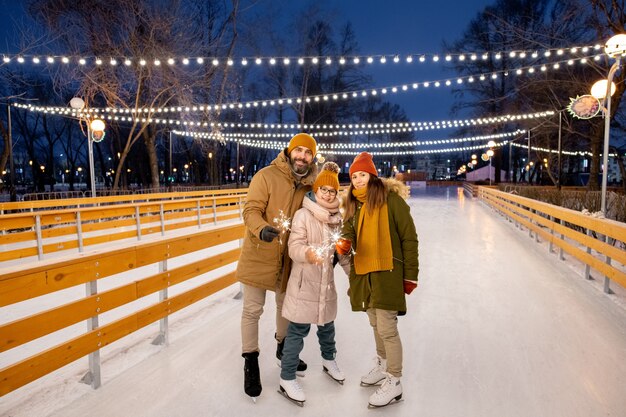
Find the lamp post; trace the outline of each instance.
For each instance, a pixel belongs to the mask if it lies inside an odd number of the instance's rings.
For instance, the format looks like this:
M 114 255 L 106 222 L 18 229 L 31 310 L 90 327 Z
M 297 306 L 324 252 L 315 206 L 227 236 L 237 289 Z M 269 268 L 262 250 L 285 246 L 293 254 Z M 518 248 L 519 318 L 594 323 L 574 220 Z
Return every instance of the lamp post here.
M 492 158 L 494 154 L 494 152 L 492 148 L 496 145 L 494 141 L 489 141 L 488 144 L 489 148 L 486 153 L 489 159 L 489 184 L 491 187 L 492 183 Z
M 79 119 L 84 119 L 87 124 L 88 154 L 90 174 L 91 197 L 96 197 L 95 170 L 93 152 L 93 142 L 99 142 L 103 140 L 105 135 L 105 125 L 104 120 L 98 119 L 89 120 L 89 116 L 81 113 L 85 106 L 84 100 L 78 97 L 75 97 L 70 100 L 70 107 L 71 107 L 79 112 Z
M 611 97 L 615 91 L 615 85 L 612 81 L 615 74 L 620 67 L 622 54 L 626 53 L 626 34 L 618 34 L 609 39 L 605 46 L 605 53 L 611 58 L 615 58 L 615 62 L 610 69 L 606 80 L 600 80 L 593 85 L 591 93 L 594 97 L 605 100 L 606 104 L 603 108 L 605 118 L 603 156 L 603 166 L 601 196 L 601 211 L 606 218 L 606 195 L 608 168 L 608 159 L 610 131 L 611 105 Z
M 16 197 L 15 180 L 14 176 L 15 174 L 13 153 L 12 134 L 11 109 L 11 103 L 7 103 L 7 126 L 8 132 L 7 136 L 8 142 L 8 154 L 10 174 L 9 178 L 10 190 L 10 201 L 16 201 Z

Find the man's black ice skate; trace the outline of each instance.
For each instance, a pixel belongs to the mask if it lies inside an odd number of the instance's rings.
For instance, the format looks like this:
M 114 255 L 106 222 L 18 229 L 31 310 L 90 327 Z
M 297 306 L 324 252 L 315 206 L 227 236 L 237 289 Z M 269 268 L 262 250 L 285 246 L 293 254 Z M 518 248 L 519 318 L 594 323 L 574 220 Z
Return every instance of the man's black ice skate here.
M 281 367 L 281 362 L 283 354 L 284 343 L 284 339 L 283 341 L 277 344 L 276 357 L 278 366 Z M 297 367 L 296 374 L 301 377 L 305 376 L 305 373 L 304 373 L 307 369 L 307 364 L 299 358 L 299 362 Z
M 255 403 L 257 398 L 261 393 L 262 391 L 258 361 L 259 352 L 250 352 L 242 354 L 245 360 L 244 369 L 244 390 L 246 394 L 252 398 Z

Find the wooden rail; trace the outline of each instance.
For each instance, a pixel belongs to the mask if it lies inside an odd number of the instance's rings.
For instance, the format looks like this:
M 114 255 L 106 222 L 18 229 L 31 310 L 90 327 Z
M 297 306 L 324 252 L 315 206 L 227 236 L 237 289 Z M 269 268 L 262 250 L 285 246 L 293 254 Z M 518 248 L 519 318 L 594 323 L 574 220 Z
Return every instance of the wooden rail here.
M 535 239 L 542 238 L 549 242 L 551 251 L 553 244 L 573 256 L 586 266 L 585 276 L 589 278 L 589 268 L 593 269 L 605 276 L 605 292 L 610 292 L 609 282 L 613 281 L 626 288 L 626 252 L 624 248 L 626 244 L 626 224 L 608 219 L 595 218 L 576 211 L 481 186 L 478 193 L 480 199 L 516 223 L 527 228 L 530 235 L 535 234 Z
M 124 246 L 118 245 L 115 249 L 81 254 L 70 259 L 55 259 L 22 266 L 11 271 L 0 272 L 0 308 L 5 306 L 90 282 L 96 282 L 112 275 L 132 271 L 137 268 L 160 263 L 161 269 L 168 259 L 241 239 L 244 232 L 244 225 L 231 226 L 174 237 L 162 237 L 156 241 L 136 243 Z M 0 353 L 15 348 L 23 344 L 85 320 L 91 320 L 103 313 L 132 302 L 223 266 L 238 261 L 239 247 L 222 253 L 148 276 L 103 292 L 96 293 L 8 323 L 0 325 Z M 0 369 L 0 397 L 74 361 L 94 352 L 127 335 L 192 304 L 234 283 L 236 278 L 233 271 L 208 282 L 202 283 L 175 296 L 164 299 L 105 325 L 93 328 L 78 336 Z
M 230 190 L 198 197 L 192 193 L 156 194 L 149 198 L 142 196 L 141 201 L 134 195 L 135 202 L 128 202 L 128 196 L 104 197 L 93 199 L 75 199 L 82 202 L 70 200 L 33 202 L 65 207 L 60 209 L 45 209 L 43 205 L 36 210 L 0 215 L 0 263 L 8 261 L 36 256 L 38 260 L 42 260 L 46 254 L 74 249 L 81 252 L 87 247 L 98 244 L 133 238 L 140 240 L 143 236 L 186 227 L 198 226 L 241 217 L 242 211 L 247 189 L 240 189 L 235 192 Z M 87 205 L 84 200 L 102 200 L 100 206 Z
M 86 207 L 116 204 L 132 204 L 138 202 L 153 202 L 165 200 L 207 197 L 230 196 L 246 196 L 248 189 L 238 188 L 240 189 L 210 190 L 205 190 L 178 192 L 141 194 L 136 194 L 113 196 L 92 197 L 61 199 L 24 201 L 22 202 L 4 202 L 0 203 L 0 215 L 7 214 L 10 212 L 32 211 L 50 209 L 56 209 Z
M 472 182 L 464 181 L 463 184 L 464 191 L 466 191 L 471 197 L 476 198 L 478 195 L 478 186 L 474 185 Z

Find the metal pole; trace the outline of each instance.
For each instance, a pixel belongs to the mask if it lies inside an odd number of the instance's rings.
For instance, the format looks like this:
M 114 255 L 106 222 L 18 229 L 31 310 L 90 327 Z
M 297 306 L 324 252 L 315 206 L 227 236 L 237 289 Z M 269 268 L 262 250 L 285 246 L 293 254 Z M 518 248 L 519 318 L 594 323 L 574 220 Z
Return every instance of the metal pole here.
M 605 98 L 606 100 L 605 123 L 604 136 L 603 161 L 602 185 L 601 192 L 601 211 L 606 218 L 606 200 L 608 168 L 609 139 L 610 135 L 611 102 L 611 90 L 612 80 L 616 71 L 620 68 L 621 55 L 618 55 L 615 62 L 609 72 L 607 80 L 607 90 Z
M 16 193 L 14 177 L 14 162 L 13 155 L 12 132 L 11 109 L 11 103 L 7 104 L 8 140 L 8 146 L 9 152 L 8 159 L 9 157 L 10 181 L 10 201 L 16 201 Z
M 509 176 L 508 180 L 511 184 L 513 182 L 513 178 L 512 159 L 512 142 L 509 142 L 509 155 L 508 170 Z
M 528 159 L 527 164 L 528 168 L 527 172 L 528 176 L 528 183 L 530 186 L 531 180 L 531 164 L 530 166 L 531 158 L 531 139 L 530 130 L 528 130 L 528 136 L 527 134 L 528 142 Z
M 167 180 L 169 186 L 170 183 L 170 179 L 172 176 L 172 131 L 170 128 L 169 133 L 169 161 L 168 172 L 168 176 Z
M 237 139 L 236 148 L 236 169 L 235 171 L 237 188 L 239 188 L 240 180 L 239 176 L 240 172 L 239 165 L 239 139 Z
M 92 134 L 90 126 L 87 127 L 88 145 L 88 149 L 89 165 L 90 171 L 91 193 L 91 197 L 96 197 L 95 172 L 94 162 L 93 149 L 93 141 L 91 135 Z
M 561 157 L 562 151 L 561 147 L 562 131 L 562 111 L 559 111 L 559 119 L 558 142 L 558 146 L 557 179 L 557 189 L 560 190 L 561 188 Z

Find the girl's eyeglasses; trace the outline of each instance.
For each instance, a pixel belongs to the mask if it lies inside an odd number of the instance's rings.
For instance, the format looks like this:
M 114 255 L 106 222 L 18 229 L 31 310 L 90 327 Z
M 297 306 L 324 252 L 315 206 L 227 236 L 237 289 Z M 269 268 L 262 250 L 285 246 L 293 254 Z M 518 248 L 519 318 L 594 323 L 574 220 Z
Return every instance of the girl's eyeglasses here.
M 324 187 L 323 187 L 318 188 L 320 189 L 323 195 L 329 194 L 332 196 L 336 196 L 337 194 L 337 190 L 333 189 L 328 189 Z

